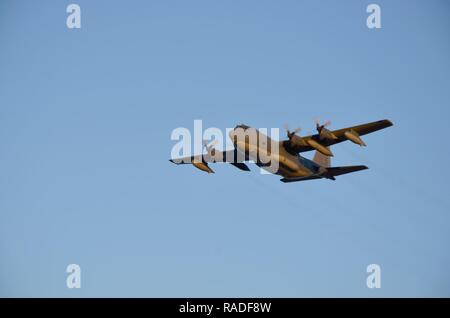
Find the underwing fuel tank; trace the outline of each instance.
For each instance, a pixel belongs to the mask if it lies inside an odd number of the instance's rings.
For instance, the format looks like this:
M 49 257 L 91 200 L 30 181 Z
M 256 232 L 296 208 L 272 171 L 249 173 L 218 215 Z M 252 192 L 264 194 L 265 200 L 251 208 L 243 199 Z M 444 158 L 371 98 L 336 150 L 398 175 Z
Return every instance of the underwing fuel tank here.
M 208 173 L 214 173 L 214 171 L 209 167 L 207 163 L 201 162 L 193 162 L 192 164 L 197 168 Z
M 350 131 L 346 131 L 344 134 L 346 138 L 354 143 L 359 145 L 362 146 L 366 146 L 366 145 L 363 140 L 362 140 L 357 132 L 353 130 L 349 130 Z
M 307 142 L 309 145 L 321 153 L 326 156 L 332 157 L 333 155 L 333 153 L 326 147 L 322 145 L 313 139 L 308 139 Z

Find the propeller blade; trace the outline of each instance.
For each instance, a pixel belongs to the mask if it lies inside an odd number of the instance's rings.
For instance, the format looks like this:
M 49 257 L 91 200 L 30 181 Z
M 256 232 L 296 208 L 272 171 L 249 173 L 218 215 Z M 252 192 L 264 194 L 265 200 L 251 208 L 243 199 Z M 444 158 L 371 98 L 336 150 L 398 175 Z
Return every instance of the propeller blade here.
M 320 124 L 320 120 L 317 118 L 316 117 L 315 122 L 317 131 L 320 133 L 324 128 L 329 126 L 330 124 L 331 126 L 331 122 L 332 121 L 328 120 L 323 124 Z
M 208 146 L 212 146 L 217 144 L 218 142 L 219 141 L 215 139 L 211 141 L 209 140 L 203 140 L 203 144 L 205 147 Z

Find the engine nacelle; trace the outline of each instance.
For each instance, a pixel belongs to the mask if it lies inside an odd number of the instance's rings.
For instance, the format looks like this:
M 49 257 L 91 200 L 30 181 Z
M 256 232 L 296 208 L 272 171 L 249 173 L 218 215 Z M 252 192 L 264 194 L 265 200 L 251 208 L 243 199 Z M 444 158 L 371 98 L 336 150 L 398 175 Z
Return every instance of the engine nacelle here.
M 338 139 L 332 132 L 325 128 L 322 128 L 319 133 L 320 140 L 321 139 L 325 139 L 334 140 Z
M 313 139 L 308 139 L 307 141 L 308 145 L 309 145 L 321 153 L 326 156 L 332 157 L 333 155 L 333 154 L 330 149 L 329 149 L 316 141 Z
M 201 162 L 192 162 L 193 165 L 197 168 L 208 173 L 214 173 L 214 171 L 209 167 L 207 163 Z
M 346 138 L 354 143 L 359 145 L 362 146 L 366 146 L 366 145 L 363 140 L 362 140 L 357 132 L 353 130 L 349 130 L 350 131 L 346 131 L 344 134 Z

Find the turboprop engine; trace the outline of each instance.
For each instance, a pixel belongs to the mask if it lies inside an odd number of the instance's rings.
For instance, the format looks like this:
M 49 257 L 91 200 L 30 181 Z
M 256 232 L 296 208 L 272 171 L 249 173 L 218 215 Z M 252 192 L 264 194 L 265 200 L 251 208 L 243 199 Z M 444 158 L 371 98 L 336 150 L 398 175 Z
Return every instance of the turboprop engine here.
M 321 153 L 326 156 L 332 157 L 333 155 L 333 154 L 329 148 L 324 146 L 318 142 L 313 139 L 308 139 L 306 142 L 313 148 L 320 152 Z
M 316 129 L 319 135 L 319 137 L 321 140 L 325 139 L 334 140 L 338 139 L 330 130 L 326 128 L 327 126 L 331 125 L 331 121 L 328 120 L 328 121 L 321 125 L 318 119 L 316 119 Z
M 192 162 L 193 165 L 197 168 L 208 173 L 214 173 L 214 171 L 209 167 L 207 163 L 203 162 Z
M 216 154 L 215 144 L 216 145 L 217 144 L 217 140 L 210 142 L 204 139 L 203 144 L 203 145 L 207 152 L 207 154 L 210 158 L 214 158 Z M 208 165 L 208 163 L 203 160 L 203 154 L 202 156 L 202 161 L 200 162 L 196 162 L 195 159 L 192 163 L 194 166 L 200 170 L 204 171 L 208 173 L 214 173 L 214 172 Z
M 346 131 L 344 134 L 346 138 L 354 143 L 359 145 L 362 146 L 366 146 L 366 145 L 363 140 L 362 140 L 357 132 L 353 130 L 349 130 L 350 131 Z
M 308 145 L 321 153 L 326 156 L 332 157 L 333 155 L 330 149 L 314 139 L 310 138 L 305 140 L 300 137 L 296 135 L 302 129 L 298 128 L 291 132 L 286 124 L 285 126 L 286 131 L 288 139 L 288 147 L 291 148 L 298 140 L 302 143 Z M 329 138 L 332 139 L 338 138 L 324 127 L 326 125 L 323 125 L 318 128 L 319 135 L 319 139 Z M 323 138 L 320 137 L 320 134 L 322 134 Z

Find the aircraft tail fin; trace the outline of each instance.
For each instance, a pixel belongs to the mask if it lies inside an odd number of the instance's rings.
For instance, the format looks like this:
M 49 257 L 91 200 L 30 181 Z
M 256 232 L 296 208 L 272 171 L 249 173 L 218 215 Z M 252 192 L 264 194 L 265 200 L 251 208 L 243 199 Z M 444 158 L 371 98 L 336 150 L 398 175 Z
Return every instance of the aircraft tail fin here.
M 314 162 L 319 165 L 327 168 L 331 166 L 331 159 L 330 157 L 325 155 L 318 151 L 316 151 L 314 156 L 313 159 Z M 329 149 L 328 146 L 327 149 Z

